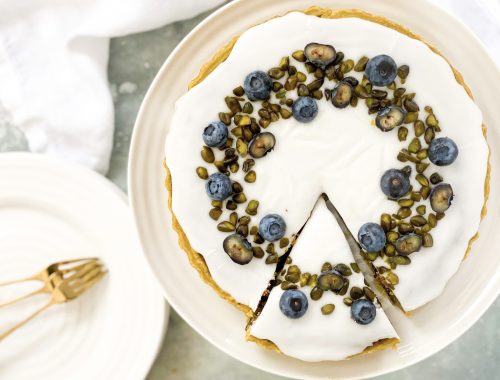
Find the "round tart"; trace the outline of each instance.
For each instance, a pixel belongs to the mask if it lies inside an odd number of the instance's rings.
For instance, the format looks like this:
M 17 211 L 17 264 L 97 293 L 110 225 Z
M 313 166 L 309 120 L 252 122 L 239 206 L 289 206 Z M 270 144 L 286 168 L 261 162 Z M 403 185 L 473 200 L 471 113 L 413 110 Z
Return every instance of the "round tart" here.
M 320 315 L 322 305 L 312 301 L 303 317 L 297 318 L 310 294 L 297 289 L 281 302 L 280 289 L 271 289 L 283 267 L 307 271 L 294 262 L 295 242 L 301 230 L 310 231 L 308 219 L 320 195 L 326 193 L 363 249 L 363 256 L 392 301 L 408 312 L 438 297 L 475 239 L 488 192 L 488 147 L 483 134 L 482 117 L 461 77 L 437 51 L 406 29 L 383 18 L 355 10 L 335 11 L 313 7 L 302 12 L 292 12 L 251 28 L 221 50 L 190 85 L 190 90 L 177 102 L 165 149 L 170 206 L 180 243 L 196 270 L 219 294 L 254 319 L 262 311 L 251 332 L 282 317 L 287 309 L 289 324 L 306 336 L 309 315 Z M 371 333 L 360 334 L 355 346 L 361 352 L 378 340 L 397 338 L 382 310 L 377 308 L 376 318 L 362 327 Z M 338 360 L 357 353 L 341 349 L 327 357 L 311 352 L 297 352 L 278 336 L 271 337 L 281 351 L 306 360 Z M 317 265 L 317 258 L 335 264 L 342 256 L 299 255 L 302 266 Z M 336 302 L 334 312 L 322 316 L 330 319 L 342 306 L 370 315 L 373 308 L 362 301 L 348 306 Z M 323 278 L 331 287 L 329 296 L 339 299 L 336 274 Z M 313 251 L 317 246 L 314 239 L 303 238 L 300 251 Z M 332 233 L 333 245 L 346 244 L 342 237 Z M 352 319 L 342 317 L 338 326 L 352 324 Z M 272 340 L 265 327 L 258 338 Z

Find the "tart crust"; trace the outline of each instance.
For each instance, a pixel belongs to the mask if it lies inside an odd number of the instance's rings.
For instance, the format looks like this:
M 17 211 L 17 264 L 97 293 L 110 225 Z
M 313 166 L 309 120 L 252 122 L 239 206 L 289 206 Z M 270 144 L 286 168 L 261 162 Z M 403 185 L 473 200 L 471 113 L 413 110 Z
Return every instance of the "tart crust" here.
M 164 165 L 166 172 L 165 185 L 168 191 L 168 206 L 172 214 L 172 227 L 177 232 L 179 245 L 186 253 L 190 263 L 198 272 L 202 280 L 208 284 L 224 299 L 242 311 L 247 317 L 249 322 L 254 316 L 254 312 L 249 306 L 239 303 L 228 293 L 222 289 L 212 278 L 203 256 L 192 248 L 187 237 L 177 219 L 172 208 L 172 179 L 165 160 Z M 407 28 L 382 16 L 375 15 L 358 9 L 332 9 L 313 6 L 299 11 L 305 14 L 322 18 L 336 19 L 354 17 L 377 23 L 424 43 L 435 53 L 443 57 L 449 65 L 453 72 L 456 80 L 465 90 L 472 100 L 473 98 L 472 92 L 465 82 L 461 74 L 444 56 L 440 51 L 422 38 Z M 203 81 L 214 69 L 228 57 L 239 37 L 235 36 L 229 42 L 214 55 L 210 61 L 203 65 L 198 74 L 188 85 L 189 90 Z M 400 340 L 396 338 L 386 338 L 373 343 L 358 354 L 351 356 L 352 357 L 391 348 L 395 349 Z M 484 186 L 484 201 L 480 215 L 482 221 L 487 213 L 487 202 L 489 195 L 491 166 L 490 161 L 491 151 L 488 143 L 488 152 L 487 169 Z M 247 329 L 246 337 L 247 341 L 251 341 L 265 348 L 281 353 L 277 345 L 269 340 L 253 337 Z M 467 258 L 473 243 L 479 238 L 479 232 L 470 238 L 464 257 Z M 487 141 L 487 127 L 483 123 L 482 128 L 483 136 Z M 286 13 L 296 12 L 292 10 Z

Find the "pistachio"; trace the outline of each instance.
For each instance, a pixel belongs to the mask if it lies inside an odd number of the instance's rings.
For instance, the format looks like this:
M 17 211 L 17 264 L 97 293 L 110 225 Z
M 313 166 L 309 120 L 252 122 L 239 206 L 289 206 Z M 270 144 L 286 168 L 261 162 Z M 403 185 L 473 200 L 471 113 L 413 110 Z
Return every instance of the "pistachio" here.
M 343 299 L 343 303 L 347 306 L 351 306 L 353 302 L 353 300 L 351 298 L 347 297 Z
M 425 215 L 426 211 L 426 207 L 425 205 L 421 205 L 417 207 L 416 210 L 419 215 Z
M 428 222 L 431 228 L 435 228 L 437 226 L 438 220 L 435 214 L 431 213 L 430 213 L 428 217 Z
M 426 119 L 425 122 L 428 127 L 435 128 L 438 126 L 438 121 L 435 116 L 434 114 L 429 114 Z
M 370 261 L 374 261 L 378 257 L 378 253 L 376 252 L 363 252 L 364 257 L 368 260 Z
M 222 213 L 222 212 L 221 208 L 215 207 L 217 208 L 213 208 L 209 211 L 209 215 L 212 219 L 217 220 L 218 220 Z
M 321 274 L 318 278 L 318 287 L 325 291 L 330 290 L 335 291 L 339 291 L 342 287 L 344 283 L 343 277 L 333 271 L 332 271 Z
M 269 265 L 270 264 L 276 264 L 278 260 L 278 255 L 276 254 L 271 254 L 266 258 L 265 263 Z
M 243 136 L 243 132 L 241 127 L 236 127 L 232 129 L 231 128 L 231 133 L 236 137 L 241 137 Z
M 373 302 L 374 302 L 375 298 L 375 294 L 369 287 L 365 286 L 363 288 L 363 292 L 366 298 Z
M 432 247 L 433 245 L 433 240 L 432 236 L 428 233 L 425 233 L 422 238 L 423 240 L 423 246 L 426 247 Z
M 237 98 L 227 96 L 229 97 L 225 97 L 225 101 L 232 114 L 237 114 L 237 113 L 242 111 L 242 110 L 241 106 Z
M 386 233 L 386 237 L 388 242 L 394 243 L 399 237 L 400 236 L 398 232 L 394 231 L 390 231 Z
M 429 182 L 427 178 L 422 174 L 417 174 L 416 179 L 419 184 L 423 186 L 429 186 Z
M 289 77 L 288 78 L 285 83 L 284 88 L 285 90 L 290 91 L 295 89 L 298 83 L 298 80 L 296 76 L 294 75 L 293 75 Z
M 279 68 L 283 70 L 287 70 L 289 66 L 289 57 L 287 56 L 283 57 L 282 57 L 278 66 Z
M 445 217 L 445 213 L 443 212 L 437 212 L 436 214 L 436 218 L 438 221 L 444 218 Z
M 283 86 L 280 82 L 274 81 L 272 84 L 272 89 L 275 93 L 279 91 L 283 88 Z
M 395 263 L 398 265 L 408 265 L 412 262 L 411 261 L 410 257 L 406 256 L 396 256 L 393 258 Z
M 297 68 L 294 66 L 289 66 L 287 71 L 290 76 L 292 76 L 296 74 L 297 72 Z
M 422 240 L 420 236 L 415 234 L 409 234 L 401 237 L 397 240 L 395 246 L 397 251 L 400 255 L 404 255 L 406 256 L 412 253 L 416 252 L 420 250 L 422 244 Z
M 245 237 L 247 237 L 249 232 L 248 226 L 246 225 L 240 225 L 236 228 L 236 232 Z
M 236 194 L 232 197 L 233 201 L 234 201 L 239 204 L 245 203 L 247 200 L 247 199 L 244 193 L 240 193 Z
M 293 283 L 298 283 L 300 279 L 300 273 L 290 273 L 292 274 L 288 274 L 285 276 L 285 280 L 290 282 Z
M 230 113 L 226 113 L 220 112 L 218 115 L 221 122 L 222 122 L 226 125 L 230 125 L 231 123 L 231 115 Z
M 410 220 L 411 224 L 417 227 L 421 227 L 425 225 L 427 222 L 427 221 L 424 217 L 420 215 L 417 215 L 410 218 Z
M 404 81 L 407 77 L 409 73 L 409 66 L 407 65 L 401 65 L 397 70 L 397 75 L 401 80 L 402 83 L 404 83 Z
M 322 265 L 321 270 L 321 272 L 327 272 L 332 270 L 333 268 L 331 264 L 332 263 L 326 262 Z
M 245 182 L 252 183 L 254 183 L 256 180 L 256 172 L 254 170 L 250 170 L 244 177 Z
M 202 159 L 206 162 L 208 163 L 212 163 L 215 161 L 215 157 L 213 152 L 212 149 L 206 146 L 205 145 L 202 149 L 201 154 Z
M 196 172 L 199 178 L 202 179 L 207 179 L 208 177 L 208 172 L 206 168 L 202 167 L 197 167 L 196 170 Z
M 381 221 L 380 223 L 384 231 L 389 231 L 391 227 L 391 218 L 389 214 L 382 214 L 381 217 Z
M 333 269 L 335 269 L 333 270 L 339 273 L 343 276 L 349 277 L 348 276 L 352 275 L 352 271 L 351 270 L 347 265 L 340 263 L 341 264 L 337 264 Z
M 232 200 L 228 200 L 226 203 L 226 208 L 229 210 L 233 211 L 237 209 L 237 203 Z
M 245 211 L 248 215 L 252 215 L 253 216 L 257 214 L 257 211 L 259 206 L 259 202 L 256 200 L 250 200 L 248 203 L 248 204 Z
M 416 137 L 419 137 L 423 135 L 425 131 L 425 127 L 424 123 L 420 120 L 416 120 L 414 123 L 414 132 Z
M 256 226 L 252 226 L 250 229 L 250 235 L 256 235 L 258 232 L 258 227 Z M 248 214 L 248 211 L 247 212 Z
M 316 68 L 316 70 L 314 72 L 314 77 L 318 79 L 320 79 L 324 78 L 325 74 L 323 70 L 320 68 Z
M 243 164 L 243 170 L 246 174 L 255 164 L 255 161 L 252 159 L 246 159 Z
M 404 94 L 406 91 L 406 89 L 404 88 L 396 88 L 398 89 L 394 90 L 394 97 L 397 98 L 401 98 Z
M 386 276 L 387 281 L 392 285 L 397 285 L 399 283 L 399 279 L 397 275 L 393 272 L 389 272 Z
M 303 287 L 307 285 L 309 280 L 311 276 L 310 273 L 306 272 L 300 275 L 299 283 L 301 287 Z
M 327 315 L 331 314 L 334 310 L 335 309 L 335 305 L 333 304 L 326 304 L 321 307 L 321 311 L 323 315 Z
M 453 199 L 453 192 L 452 187 L 448 184 L 444 183 L 440 183 L 433 188 L 430 196 L 430 200 L 431 208 L 437 213 L 444 213 L 450 206 Z
M 433 173 L 430 177 L 430 182 L 435 185 L 443 181 L 443 177 L 439 174 L 437 173 Z
M 350 265 L 354 273 L 358 273 L 360 272 L 359 267 L 357 263 L 351 263 Z
M 416 169 L 418 173 L 422 173 L 428 168 L 429 164 L 430 163 L 417 163 L 416 165 Z
M 312 275 L 308 283 L 308 286 L 313 287 L 313 288 L 317 286 L 317 282 L 318 276 L 319 275 L 316 274 Z
M 421 144 L 419 139 L 417 138 L 413 138 L 408 147 L 408 151 L 411 153 L 417 153 L 421 148 Z
M 358 99 L 354 94 L 351 98 L 350 104 L 352 107 L 356 107 L 358 103 Z
M 241 157 L 245 157 L 247 155 L 248 151 L 248 146 L 246 142 L 241 138 L 238 138 L 236 141 L 236 150 Z
M 231 223 L 227 221 L 222 221 L 224 222 L 220 222 L 217 226 L 218 230 L 222 232 L 231 232 L 235 230 L 235 226 Z
M 234 162 L 229 165 L 229 168 L 232 173 L 236 173 L 239 169 L 239 165 L 238 162 Z
M 404 219 L 410 216 L 411 214 L 411 209 L 407 207 L 402 207 L 398 210 L 397 215 L 400 219 Z
M 405 141 L 407 139 L 408 133 L 408 129 L 405 127 L 403 126 L 398 129 L 398 137 L 399 141 Z
M 404 98 L 403 104 L 404 108 L 409 112 L 417 112 L 419 111 L 419 107 L 414 101 L 407 98 L 405 100 Z
M 409 199 L 405 198 L 407 199 L 402 199 L 398 200 L 398 205 L 402 207 L 412 207 L 414 203 L 415 202 L 411 199 Z
M 268 71 L 268 75 L 272 78 L 274 79 L 278 79 L 282 78 L 285 74 L 285 72 L 279 68 L 275 67 L 277 68 L 273 68 Z
M 351 59 L 349 59 L 341 63 L 340 68 L 341 72 L 344 74 L 345 74 L 349 72 L 353 69 L 354 65 L 354 61 Z
M 281 289 L 284 290 L 297 289 L 297 287 L 296 285 L 291 283 L 287 281 L 283 281 L 280 285 Z M 274 264 L 274 259 L 270 260 L 268 260 L 269 258 L 269 256 L 266 260 L 266 264 Z
M 323 290 L 317 287 L 315 287 L 311 290 L 310 295 L 311 299 L 314 300 L 318 300 L 321 298 L 323 294 Z
M 370 96 L 368 92 L 366 91 L 365 87 L 361 85 L 357 85 L 354 89 L 354 92 L 356 96 L 362 99 L 365 99 L 369 97 Z
M 291 117 L 293 113 L 288 110 L 284 108 L 281 108 L 279 112 L 280 112 L 280 114 L 283 119 L 287 119 Z
M 405 117 L 404 122 L 405 123 L 414 123 L 418 118 L 418 112 L 408 112 Z
M 358 299 L 364 296 L 364 293 L 362 289 L 358 287 L 354 286 L 350 289 L 350 297 L 354 300 Z
M 404 222 L 398 225 L 398 232 L 402 234 L 406 234 L 414 231 L 414 227 L 411 224 Z
M 285 237 L 281 239 L 280 240 L 279 244 L 280 248 L 284 248 L 288 246 L 289 244 L 289 239 Z
M 214 160 L 214 166 L 222 173 L 226 173 L 227 171 L 227 170 L 226 166 L 224 162 L 220 160 L 216 160 L 215 162 Z
M 421 194 L 417 192 L 413 192 L 413 190 L 410 195 L 411 199 L 415 201 L 416 202 L 420 202 L 422 197 L 421 198 Z
M 293 53 L 292 52 L 292 57 L 296 60 L 300 62 L 304 62 L 306 61 L 306 57 L 303 50 L 298 50 Z
M 305 64 L 306 70 L 309 74 L 314 72 L 316 69 L 316 67 L 311 63 L 310 62 L 306 62 Z
M 369 58 L 365 56 L 364 56 L 360 58 L 354 67 L 354 71 L 359 72 L 363 72 L 365 69 L 367 62 L 368 64 Z
M 265 254 L 264 253 L 263 249 L 260 247 L 256 246 L 252 248 L 253 252 L 253 256 L 257 258 L 263 258 Z
M 309 91 L 308 87 L 304 84 L 300 84 L 297 89 L 297 92 L 299 96 L 309 96 Z
M 430 126 L 429 128 L 427 128 L 424 135 L 424 139 L 427 144 L 430 144 L 435 137 L 435 135 L 434 128 L 433 130 Z
M 394 245 L 388 242 L 384 248 L 384 252 L 386 256 L 391 257 L 395 255 L 396 250 Z
M 323 96 L 323 94 L 321 90 L 316 90 L 312 92 L 312 97 L 318 100 L 321 100 Z
M 428 150 L 426 149 L 420 149 L 416 154 L 417 158 L 420 160 L 425 160 L 428 156 Z
M 311 92 L 318 90 L 322 87 L 324 83 L 324 79 L 320 78 L 322 79 L 317 79 L 307 85 L 308 90 Z
M 430 194 L 431 190 L 430 187 L 424 186 L 420 189 L 420 192 L 424 200 L 428 198 Z

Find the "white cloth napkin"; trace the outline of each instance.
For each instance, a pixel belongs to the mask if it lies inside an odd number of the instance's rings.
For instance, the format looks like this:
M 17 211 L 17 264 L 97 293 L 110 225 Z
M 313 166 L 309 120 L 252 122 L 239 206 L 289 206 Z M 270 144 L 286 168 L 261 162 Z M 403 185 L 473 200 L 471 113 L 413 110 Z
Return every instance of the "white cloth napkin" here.
M 79 162 L 103 173 L 107 171 L 112 145 L 114 117 L 112 100 L 107 81 L 107 65 L 109 50 L 109 38 L 155 28 L 174 21 L 194 16 L 198 13 L 220 4 L 222 0 L 0 0 L 0 151 L 25 149 L 59 156 Z M 435 2 L 460 18 L 475 32 L 496 60 L 500 62 L 500 11 L 499 0 L 435 0 Z
M 0 128 L 1 150 L 27 149 L 58 156 L 78 162 L 103 173 L 107 172 L 112 146 L 114 118 L 113 104 L 107 81 L 107 67 L 110 38 L 155 28 L 182 19 L 192 17 L 219 4 L 221 0 L 0 0 Z

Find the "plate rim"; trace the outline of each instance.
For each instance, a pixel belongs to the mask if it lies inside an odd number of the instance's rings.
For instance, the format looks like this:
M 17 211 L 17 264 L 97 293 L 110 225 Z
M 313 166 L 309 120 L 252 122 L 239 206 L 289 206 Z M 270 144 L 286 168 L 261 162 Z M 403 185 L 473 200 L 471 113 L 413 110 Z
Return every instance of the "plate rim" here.
M 252 367 L 277 375 L 299 378 L 291 372 L 281 372 L 270 369 L 265 366 L 243 358 L 235 354 L 228 348 L 219 344 L 207 333 L 198 327 L 170 295 L 168 290 L 161 283 L 159 270 L 155 268 L 149 256 L 148 250 L 142 236 L 138 214 L 139 201 L 136 192 L 134 165 L 135 158 L 139 153 L 138 142 L 142 130 L 143 120 L 149 104 L 157 91 L 162 78 L 179 51 L 189 42 L 195 38 L 199 31 L 229 10 L 238 7 L 243 3 L 249 2 L 249 0 L 235 0 L 224 5 L 209 15 L 187 34 L 170 54 L 160 67 L 143 100 L 139 109 L 134 126 L 131 142 L 128 169 L 128 181 L 129 197 L 134 219 L 143 251 L 165 297 L 178 314 L 198 333 L 213 345 L 233 358 Z M 378 376 L 406 368 L 428 358 L 440 351 L 459 338 L 476 323 L 479 319 L 491 306 L 495 301 L 500 293 L 500 286 L 492 286 L 495 284 L 500 285 L 500 274 L 497 270 L 496 276 L 488 283 L 493 290 L 493 296 L 476 308 L 477 313 L 472 317 L 468 319 L 454 335 L 452 339 L 445 339 L 446 343 L 432 347 L 423 355 L 390 368 L 379 369 L 365 376 Z M 497 76 L 496 80 L 500 81 L 500 66 L 495 63 L 487 51 L 484 45 L 468 26 L 458 18 L 430 0 L 417 0 L 424 6 L 445 16 L 445 18 L 452 19 L 463 32 L 472 38 L 482 53 L 482 59 L 490 66 L 496 69 Z M 167 209 L 169 218 L 171 213 Z M 325 6 L 322 2 L 319 6 Z M 348 7 L 335 7 L 339 8 L 350 8 Z M 352 377 L 342 377 L 347 379 Z
M 21 166 L 33 166 L 34 161 L 37 167 L 44 167 L 51 170 L 57 170 L 66 173 L 71 172 L 73 176 L 77 176 L 81 173 L 85 173 L 86 176 L 98 186 L 110 191 L 130 212 L 132 228 L 135 230 L 134 219 L 129 205 L 128 196 L 119 187 L 106 177 L 80 164 L 44 154 L 31 152 L 4 152 L 0 154 L 0 166 L 4 165 L 4 161 L 10 160 Z M 158 289 L 158 297 L 150 298 L 159 304 L 154 307 L 157 313 L 158 325 L 153 329 L 157 330 L 158 334 L 151 334 L 149 343 L 151 354 L 147 356 L 141 355 L 140 357 L 144 358 L 142 365 L 138 366 L 141 378 L 146 378 L 150 371 L 163 345 L 168 329 L 170 310 L 169 305 L 162 296 L 161 288 L 156 280 L 154 282 Z M 139 261 L 144 261 L 143 265 L 146 267 L 146 273 L 151 272 L 143 253 L 138 252 L 136 256 Z M 138 235 L 138 247 L 142 248 Z

